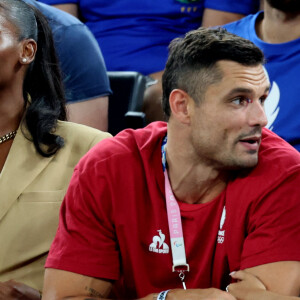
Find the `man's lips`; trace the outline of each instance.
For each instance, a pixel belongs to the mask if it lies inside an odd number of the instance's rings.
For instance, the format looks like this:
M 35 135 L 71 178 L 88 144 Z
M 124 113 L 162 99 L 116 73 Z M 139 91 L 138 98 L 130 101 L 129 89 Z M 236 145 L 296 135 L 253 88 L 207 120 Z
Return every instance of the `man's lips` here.
M 261 140 L 261 136 L 250 136 L 248 137 L 243 137 L 243 138 L 239 140 L 239 144 L 240 143 L 245 147 L 250 150 L 255 150 L 257 151 L 259 147 Z

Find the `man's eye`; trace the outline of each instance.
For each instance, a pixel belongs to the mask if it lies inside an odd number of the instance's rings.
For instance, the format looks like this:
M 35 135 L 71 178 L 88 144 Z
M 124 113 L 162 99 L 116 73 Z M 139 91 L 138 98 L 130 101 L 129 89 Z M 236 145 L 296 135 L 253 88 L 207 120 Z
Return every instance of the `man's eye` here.
M 267 97 L 265 96 L 264 96 L 259 99 L 261 104 L 263 105 Z
M 252 100 L 246 97 L 237 97 L 238 98 L 234 98 L 232 101 L 233 104 L 240 105 L 246 105 L 252 102 Z

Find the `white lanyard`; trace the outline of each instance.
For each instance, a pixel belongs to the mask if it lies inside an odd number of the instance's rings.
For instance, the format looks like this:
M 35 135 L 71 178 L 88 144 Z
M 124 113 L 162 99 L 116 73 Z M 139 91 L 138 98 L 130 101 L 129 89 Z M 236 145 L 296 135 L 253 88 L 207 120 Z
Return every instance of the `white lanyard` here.
M 166 167 L 166 156 L 165 147 L 167 140 L 167 136 L 163 139 L 162 148 L 162 161 L 164 173 L 165 181 L 165 192 L 167 211 L 168 220 L 170 236 L 171 248 L 173 261 L 172 272 L 178 271 L 184 290 L 186 287 L 184 280 L 185 276 L 184 272 L 189 270 L 189 264 L 187 264 L 186 257 L 184 242 L 182 227 L 181 216 L 179 206 L 174 196 L 171 188 L 169 179 Z

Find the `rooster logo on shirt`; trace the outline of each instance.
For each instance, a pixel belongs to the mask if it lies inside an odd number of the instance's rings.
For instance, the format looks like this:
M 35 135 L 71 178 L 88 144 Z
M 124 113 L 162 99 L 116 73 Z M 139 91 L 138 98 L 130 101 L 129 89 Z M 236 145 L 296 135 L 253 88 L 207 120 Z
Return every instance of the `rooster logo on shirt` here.
M 160 253 L 165 253 L 163 254 L 169 253 L 169 246 L 164 242 L 165 240 L 165 234 L 162 233 L 162 230 L 157 230 L 159 235 L 155 235 L 152 240 L 152 242 L 149 247 L 149 251 L 151 252 Z

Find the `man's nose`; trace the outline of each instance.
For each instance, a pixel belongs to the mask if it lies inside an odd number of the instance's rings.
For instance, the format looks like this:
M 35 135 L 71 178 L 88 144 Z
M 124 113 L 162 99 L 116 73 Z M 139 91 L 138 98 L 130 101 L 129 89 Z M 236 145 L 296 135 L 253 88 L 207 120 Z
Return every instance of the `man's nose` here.
M 249 110 L 248 121 L 250 126 L 256 126 L 265 127 L 267 124 L 268 123 L 267 116 L 266 116 L 263 104 L 259 101 L 252 101 L 254 102 L 249 105 Z

